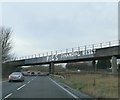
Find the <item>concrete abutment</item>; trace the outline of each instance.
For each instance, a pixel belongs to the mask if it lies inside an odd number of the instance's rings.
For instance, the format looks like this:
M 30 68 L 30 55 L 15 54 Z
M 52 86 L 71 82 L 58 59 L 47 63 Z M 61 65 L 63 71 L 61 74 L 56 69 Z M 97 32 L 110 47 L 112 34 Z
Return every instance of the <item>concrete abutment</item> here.
M 115 74 L 117 73 L 117 57 L 113 56 L 112 55 L 111 62 L 112 73 Z
M 52 61 L 49 66 L 49 74 L 54 74 L 54 63 Z

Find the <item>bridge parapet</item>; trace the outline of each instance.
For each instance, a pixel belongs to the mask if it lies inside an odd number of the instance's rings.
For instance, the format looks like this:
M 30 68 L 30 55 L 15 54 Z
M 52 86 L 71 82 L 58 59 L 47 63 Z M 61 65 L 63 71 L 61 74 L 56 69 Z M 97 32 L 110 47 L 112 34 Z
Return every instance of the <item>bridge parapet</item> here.
M 92 58 L 94 53 L 93 50 L 89 50 L 85 51 L 78 51 L 66 53 L 60 54 L 56 54 L 52 55 L 54 54 L 42 57 L 34 58 L 30 59 L 26 59 L 25 62 L 25 64 L 38 63 L 47 63 L 54 62 L 67 61 L 76 59 L 91 58 Z

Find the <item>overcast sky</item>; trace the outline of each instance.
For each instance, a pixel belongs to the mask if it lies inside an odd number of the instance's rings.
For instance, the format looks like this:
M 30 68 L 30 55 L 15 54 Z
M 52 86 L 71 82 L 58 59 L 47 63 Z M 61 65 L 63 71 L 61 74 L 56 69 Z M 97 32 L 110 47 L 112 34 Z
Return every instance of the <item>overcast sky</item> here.
M 60 3 L 38 3 L 40 2 L 34 3 L 27 2 L 25 3 L 18 3 L 13 2 L 9 3 L 3 3 L 2 6 L 2 25 L 6 27 L 11 27 L 13 31 L 13 35 L 12 33 L 14 45 L 13 51 L 16 55 L 17 56 L 22 56 L 36 54 L 49 51 L 53 51 L 58 50 L 75 47 L 83 45 L 87 45 L 95 43 L 111 41 L 119 39 L 118 38 L 118 3 L 108 2 L 104 2 L 102 3 L 98 2 L 94 2 L 68 3 L 70 2 L 64 3 L 66 2 Z

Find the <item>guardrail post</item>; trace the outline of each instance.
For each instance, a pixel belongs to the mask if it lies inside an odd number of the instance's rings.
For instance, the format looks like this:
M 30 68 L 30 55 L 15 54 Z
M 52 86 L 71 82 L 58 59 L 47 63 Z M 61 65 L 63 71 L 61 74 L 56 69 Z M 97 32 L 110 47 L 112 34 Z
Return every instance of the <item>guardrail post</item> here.
M 53 55 L 53 52 L 51 50 L 51 55 Z
M 92 50 L 94 50 L 94 44 L 92 44 Z
M 68 49 L 66 49 L 66 53 L 68 53 Z
M 61 53 L 62 55 L 62 51 L 61 49 Z
M 100 48 L 102 48 L 102 43 L 100 43 Z
M 78 51 L 80 51 L 80 47 L 78 47 Z
M 61 59 L 63 57 L 62 54 L 62 49 L 61 52 Z
M 111 42 L 109 42 L 109 47 L 111 47 Z
M 74 52 L 74 48 L 72 48 L 72 54 Z
M 85 44 L 85 55 L 88 53 L 86 52 L 87 50 L 87 46 Z

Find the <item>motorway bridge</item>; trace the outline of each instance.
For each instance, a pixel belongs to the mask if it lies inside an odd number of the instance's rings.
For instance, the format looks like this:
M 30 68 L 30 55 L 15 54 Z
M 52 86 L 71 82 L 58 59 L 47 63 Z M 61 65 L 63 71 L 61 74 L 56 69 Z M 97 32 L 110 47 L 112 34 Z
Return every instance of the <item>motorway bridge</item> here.
M 36 55 L 35 53 L 35 55 L 16 58 L 13 58 L 9 61 L 4 62 L 4 64 L 10 64 L 15 67 L 20 66 L 37 65 L 43 64 L 47 64 L 51 65 L 49 67 L 49 73 L 54 73 L 54 64 L 59 63 L 77 62 L 84 61 L 93 61 L 93 66 L 95 67 L 96 62 L 99 58 L 100 59 L 107 57 L 111 58 L 112 65 L 112 69 L 113 73 L 116 73 L 117 67 L 117 59 L 119 59 L 120 57 L 120 40 L 116 40 L 118 41 L 114 41 L 108 42 L 95 44 L 82 46 L 74 48 L 62 50 L 53 52 L 51 51 L 52 52 L 43 53 L 42 55 L 40 54 Z

